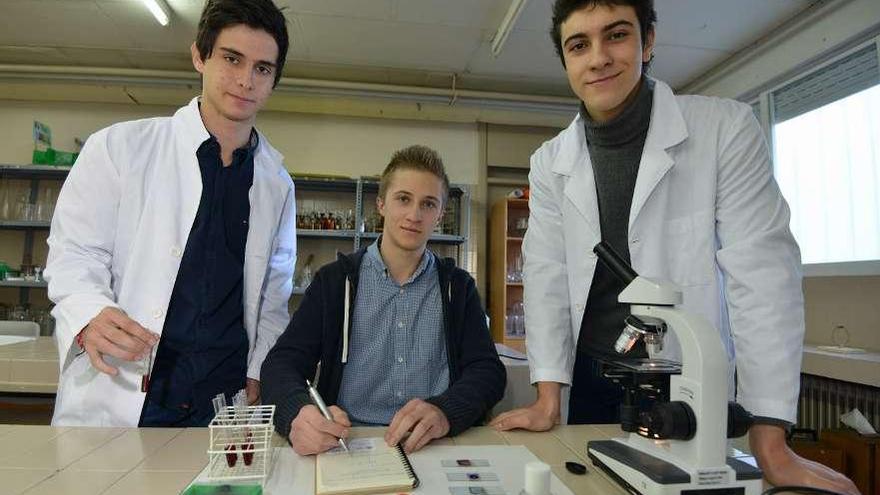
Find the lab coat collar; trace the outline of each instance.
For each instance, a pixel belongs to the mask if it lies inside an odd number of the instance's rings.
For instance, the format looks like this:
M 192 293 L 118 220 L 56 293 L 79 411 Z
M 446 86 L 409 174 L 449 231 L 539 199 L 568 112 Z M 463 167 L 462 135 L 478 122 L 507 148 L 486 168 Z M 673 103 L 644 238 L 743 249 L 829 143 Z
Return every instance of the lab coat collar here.
M 655 84 L 653 105 L 650 125 L 643 151 L 633 195 L 628 224 L 632 232 L 632 227 L 639 213 L 655 188 L 674 165 L 674 159 L 669 155 L 668 150 L 684 141 L 689 136 L 684 119 L 671 88 L 663 82 L 654 80 Z
M 660 80 L 654 80 L 654 93 L 651 120 L 641 159 L 630 212 L 629 226 L 631 226 L 650 194 L 675 162 L 666 150 L 683 142 L 688 136 L 686 125 L 671 88 Z M 559 156 L 551 166 L 554 173 L 568 177 L 565 187 L 565 194 L 580 212 L 597 235 L 601 235 L 595 182 L 589 153 L 584 132 L 584 124 L 582 116 L 577 114 L 567 129 L 560 134 Z
M 195 152 L 202 143 L 210 138 L 210 134 L 206 128 L 202 119 L 199 108 L 200 96 L 193 97 L 188 105 L 179 109 L 174 115 L 174 119 L 181 121 L 183 125 L 179 126 L 177 130 L 188 148 L 191 148 Z M 283 161 L 283 156 L 269 144 L 264 135 L 257 129 L 258 141 L 258 147 L 255 154 L 255 163 L 261 154 L 263 159 L 268 159 L 268 163 L 278 163 Z

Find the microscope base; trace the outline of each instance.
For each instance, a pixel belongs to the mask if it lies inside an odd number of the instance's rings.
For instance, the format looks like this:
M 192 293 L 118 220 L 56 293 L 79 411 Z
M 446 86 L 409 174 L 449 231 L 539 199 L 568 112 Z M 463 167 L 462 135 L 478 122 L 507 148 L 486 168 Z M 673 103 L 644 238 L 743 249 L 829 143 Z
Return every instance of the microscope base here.
M 736 479 L 727 482 L 712 480 L 700 482 L 694 471 L 685 466 L 679 466 L 629 446 L 623 440 L 588 441 L 588 455 L 593 464 L 603 470 L 616 482 L 633 495 L 759 495 L 762 490 L 762 471 L 736 458 L 728 458 L 727 463 L 736 473 Z

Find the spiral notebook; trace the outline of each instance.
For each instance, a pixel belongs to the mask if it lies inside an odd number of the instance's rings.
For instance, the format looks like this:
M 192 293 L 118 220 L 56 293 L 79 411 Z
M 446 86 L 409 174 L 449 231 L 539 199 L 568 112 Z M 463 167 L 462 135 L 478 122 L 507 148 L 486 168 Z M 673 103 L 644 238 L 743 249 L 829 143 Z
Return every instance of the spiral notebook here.
M 408 491 L 412 490 L 418 486 L 419 480 L 401 446 L 388 447 L 382 437 L 350 439 L 348 452 L 338 448 L 318 455 L 316 459 L 316 495 L 364 495 L 369 494 Z

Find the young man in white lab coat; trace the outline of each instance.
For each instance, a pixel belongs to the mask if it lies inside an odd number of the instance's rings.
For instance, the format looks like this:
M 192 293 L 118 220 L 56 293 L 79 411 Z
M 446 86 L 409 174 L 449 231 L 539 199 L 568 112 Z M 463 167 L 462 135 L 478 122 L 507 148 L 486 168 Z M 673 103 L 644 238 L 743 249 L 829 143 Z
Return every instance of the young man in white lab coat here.
M 531 406 L 498 415 L 491 424 L 500 429 L 548 430 L 560 419 L 560 387 L 570 386 L 569 423 L 619 423 L 620 389 L 600 374 L 597 359 L 615 355 L 613 346 L 630 308 L 616 301 L 623 285 L 591 252 L 600 239 L 609 242 L 642 276 L 673 281 L 683 289 L 684 308 L 705 317 L 722 332 L 731 357 L 735 354 L 738 402 L 758 418 L 750 433 L 750 446 L 767 478 L 774 485 L 809 485 L 849 493 L 858 493 L 851 481 L 832 470 L 797 456 L 785 445 L 785 425 L 795 422 L 804 325 L 799 250 L 788 228 L 789 211 L 772 176 L 768 151 L 758 124 L 748 106 L 729 100 L 674 95 L 667 85 L 642 74 L 653 56 L 655 13 L 652 0 L 557 0 L 554 4 L 553 39 L 572 88 L 583 104 L 572 124 L 532 155 L 530 178 L 531 193 L 529 227 L 523 244 L 525 313 L 531 380 L 537 384 L 537 399 Z M 668 334 L 666 357 L 680 359 L 678 346 Z M 643 347 L 629 354 L 644 357 Z
M 280 155 L 254 127 L 256 117 L 280 78 L 288 47 L 285 17 L 271 1 L 207 0 L 191 50 L 194 66 L 202 77 L 202 94 L 172 116 L 120 123 L 98 131 L 89 138 L 62 189 L 51 227 L 46 275 L 53 303 L 61 373 L 53 424 L 108 426 L 205 426 L 213 416 L 211 397 L 246 389 L 249 402 L 259 400 L 261 363 L 289 321 L 287 307 L 295 258 L 294 186 Z

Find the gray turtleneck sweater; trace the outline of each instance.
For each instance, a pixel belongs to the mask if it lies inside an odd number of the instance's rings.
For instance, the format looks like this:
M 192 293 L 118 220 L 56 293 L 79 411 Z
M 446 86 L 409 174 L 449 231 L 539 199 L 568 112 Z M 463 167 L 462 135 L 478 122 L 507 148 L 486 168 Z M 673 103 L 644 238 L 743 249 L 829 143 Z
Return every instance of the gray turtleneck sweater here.
M 640 161 L 650 122 L 653 99 L 653 82 L 643 77 L 636 97 L 622 113 L 608 122 L 598 123 L 593 120 L 582 105 L 581 112 L 585 128 L 585 134 L 596 184 L 602 239 L 610 244 L 626 261 L 631 262 L 628 246 L 628 221 Z M 629 313 L 629 306 L 618 303 L 616 299 L 625 286 L 602 262 L 598 262 L 587 301 L 578 344 L 578 350 L 594 356 L 604 356 L 615 355 L 613 345 L 623 326 L 624 319 Z M 646 357 L 644 346 L 641 342 L 628 353 L 626 357 Z M 585 246 L 584 250 L 590 250 L 593 246 Z

